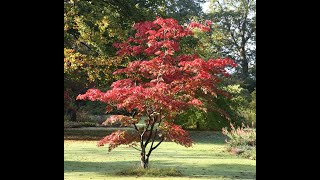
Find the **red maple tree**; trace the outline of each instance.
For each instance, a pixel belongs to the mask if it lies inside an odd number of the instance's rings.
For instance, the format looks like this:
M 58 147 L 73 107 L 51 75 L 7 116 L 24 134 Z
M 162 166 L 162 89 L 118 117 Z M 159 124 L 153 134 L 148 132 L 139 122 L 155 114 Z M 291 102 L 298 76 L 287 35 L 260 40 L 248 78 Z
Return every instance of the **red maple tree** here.
M 105 125 L 119 122 L 126 126 L 130 126 L 135 130 L 131 131 L 124 131 L 118 130 L 98 142 L 98 146 L 103 146 L 109 143 L 109 151 L 120 145 L 128 145 L 140 151 L 141 159 L 141 166 L 147 169 L 149 162 L 149 158 L 151 154 L 163 141 L 170 140 L 186 147 L 192 146 L 192 141 L 188 132 L 184 130 L 179 126 L 174 124 L 174 116 L 191 106 L 203 108 L 203 103 L 198 96 L 202 93 L 216 95 L 222 92 L 215 85 L 221 81 L 221 75 L 228 75 L 225 69 L 226 66 L 236 66 L 233 60 L 228 58 L 222 59 L 210 59 L 206 61 L 202 59 L 196 54 L 181 54 L 179 42 L 182 38 L 193 35 L 192 29 L 197 28 L 203 31 L 210 31 L 210 23 L 206 22 L 206 25 L 192 22 L 186 27 L 179 25 L 177 21 L 171 18 L 158 18 L 152 22 L 148 21 L 135 24 L 134 28 L 136 32 L 135 36 L 122 43 L 115 43 L 114 46 L 120 50 L 116 53 L 120 56 L 131 56 L 144 58 L 129 63 L 126 68 L 115 71 L 114 74 L 124 74 L 127 78 L 115 82 L 111 85 L 112 89 L 105 92 L 95 89 L 90 89 L 84 94 L 78 96 L 77 99 L 82 100 L 101 101 L 107 104 L 107 112 L 109 112 L 115 107 L 119 109 L 123 109 L 131 114 L 130 116 L 120 115 L 113 115 L 104 122 Z M 143 125 L 136 125 L 143 122 Z

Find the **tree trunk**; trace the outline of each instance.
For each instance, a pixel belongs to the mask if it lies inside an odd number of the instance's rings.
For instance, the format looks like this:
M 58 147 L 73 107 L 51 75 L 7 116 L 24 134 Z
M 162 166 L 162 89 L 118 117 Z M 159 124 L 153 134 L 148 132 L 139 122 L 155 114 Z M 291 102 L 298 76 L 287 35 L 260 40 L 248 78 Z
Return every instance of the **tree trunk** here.
M 145 169 L 148 168 L 149 162 L 149 157 L 148 157 L 143 153 L 141 153 L 141 167 Z
M 245 45 L 246 44 L 242 43 L 241 52 L 241 60 L 242 72 L 243 78 L 244 80 L 248 78 L 249 74 L 248 67 L 248 61 L 246 55 L 245 49 Z
M 241 31 L 242 31 L 241 36 L 241 50 L 240 54 L 241 58 L 241 62 L 243 79 L 245 80 L 245 82 L 249 75 L 248 62 L 248 60 L 246 54 L 246 50 L 245 45 L 246 47 L 247 40 L 245 36 L 247 30 L 246 29 L 247 25 L 248 21 L 247 23 L 248 12 L 246 11 L 244 16 L 244 20 L 242 24 Z

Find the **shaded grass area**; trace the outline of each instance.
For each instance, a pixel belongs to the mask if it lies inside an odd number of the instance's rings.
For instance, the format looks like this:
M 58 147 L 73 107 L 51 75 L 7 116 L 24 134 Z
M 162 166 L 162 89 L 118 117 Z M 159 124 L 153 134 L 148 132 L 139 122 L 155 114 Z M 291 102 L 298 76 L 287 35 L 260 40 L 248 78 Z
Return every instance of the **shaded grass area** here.
M 128 130 L 130 131 L 134 129 L 130 128 L 126 128 L 128 127 L 122 128 L 118 128 L 104 127 L 92 128 L 68 128 L 64 129 L 64 140 L 99 140 L 108 135 L 112 133 L 113 131 L 121 129 L 124 130 Z M 213 143 L 224 144 L 226 136 L 221 133 L 222 132 L 202 131 L 189 131 L 191 138 L 197 143 Z
M 169 176 L 170 174 L 165 175 L 153 174 L 145 174 L 146 178 L 133 173 L 131 176 L 121 176 L 129 173 L 137 171 L 140 163 L 139 151 L 123 146 L 115 149 L 111 152 L 107 152 L 107 147 L 96 148 L 96 141 L 85 141 L 65 140 L 64 145 L 64 173 L 65 179 L 137 179 L 160 179 L 164 180 L 171 179 L 177 179 L 181 180 L 188 179 L 239 179 L 243 180 L 248 179 L 255 179 L 256 175 L 256 161 L 237 157 L 232 155 L 226 151 L 226 147 L 224 143 L 224 137 L 221 133 L 215 132 L 199 132 L 195 131 L 190 133 L 196 144 L 189 149 L 171 142 L 165 142 L 154 151 L 150 158 L 150 167 L 156 169 L 171 169 L 181 173 L 179 177 Z M 65 130 L 66 137 L 80 138 L 81 134 L 87 137 L 100 139 L 113 130 L 108 129 L 96 130 L 95 131 L 86 129 L 79 130 Z M 151 177 L 159 175 L 161 177 Z
M 120 129 L 127 130 L 131 130 L 131 128 L 114 128 L 98 127 L 94 128 L 92 127 L 90 128 L 65 128 L 64 131 L 64 140 L 99 140 L 106 136 L 110 134 L 114 131 Z

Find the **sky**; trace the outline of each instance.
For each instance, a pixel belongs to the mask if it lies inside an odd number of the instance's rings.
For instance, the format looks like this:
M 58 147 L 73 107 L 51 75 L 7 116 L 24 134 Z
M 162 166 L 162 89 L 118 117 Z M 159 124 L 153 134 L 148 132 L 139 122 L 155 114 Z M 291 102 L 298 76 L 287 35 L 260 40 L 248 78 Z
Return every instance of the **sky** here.
M 202 4 L 202 6 L 203 12 L 207 12 L 209 9 L 209 1 L 208 1 Z

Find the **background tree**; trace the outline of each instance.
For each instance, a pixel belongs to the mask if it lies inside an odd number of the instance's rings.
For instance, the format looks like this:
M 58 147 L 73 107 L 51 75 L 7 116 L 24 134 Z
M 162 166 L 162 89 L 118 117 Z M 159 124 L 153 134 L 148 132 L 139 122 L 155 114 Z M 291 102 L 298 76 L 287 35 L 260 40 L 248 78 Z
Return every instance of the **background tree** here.
M 202 17 L 193 19 L 199 22 L 205 22 L 204 18 L 211 19 L 213 23 L 211 26 L 213 30 L 208 32 L 194 31 L 196 39 L 187 39 L 192 43 L 187 44 L 185 50 L 190 53 L 196 53 L 205 60 L 211 57 L 230 57 L 236 60 L 240 66 L 237 67 L 236 71 L 230 70 L 233 74 L 233 76 L 224 80 L 220 86 L 231 94 L 231 98 L 219 96 L 216 101 L 205 104 L 207 108 L 207 112 L 203 112 L 193 108 L 181 114 L 177 118 L 177 123 L 186 128 L 195 129 L 204 129 L 219 130 L 223 127 L 229 126 L 230 122 L 235 125 L 250 124 L 255 121 L 255 106 L 248 104 L 256 97 L 250 92 L 255 91 L 255 83 L 256 79 L 255 72 L 256 65 L 255 48 L 256 35 L 255 30 L 256 17 L 255 12 L 255 1 L 243 1 L 235 0 L 223 1 L 212 1 L 208 12 L 203 19 Z
M 157 18 L 154 22 L 148 21 L 135 24 L 134 28 L 136 32 L 134 36 L 129 38 L 124 43 L 115 43 L 114 46 L 119 48 L 118 55 L 124 57 L 134 57 L 137 59 L 129 63 L 126 68 L 120 69 L 114 72 L 114 74 L 122 74 L 126 77 L 111 84 L 112 89 L 105 92 L 95 89 L 89 89 L 85 94 L 79 95 L 77 99 L 83 100 L 100 101 L 107 104 L 107 112 L 111 112 L 114 108 L 126 110 L 131 116 L 118 115 L 114 115 L 107 119 L 104 124 L 119 122 L 126 126 L 132 126 L 135 131 L 117 131 L 98 142 L 98 147 L 109 143 L 109 151 L 122 144 L 128 145 L 140 151 L 141 159 L 141 166 L 146 169 L 149 164 L 149 158 L 152 152 L 165 140 L 170 140 L 187 147 L 191 147 L 192 143 L 188 133 L 179 126 L 174 123 L 176 115 L 191 107 L 195 107 L 200 109 L 204 109 L 203 102 L 211 100 L 208 96 L 215 97 L 226 94 L 223 90 L 219 89 L 217 85 L 221 80 L 221 76 L 229 76 L 224 67 L 231 66 L 235 67 L 237 65 L 230 59 L 210 59 L 206 61 L 202 59 L 196 54 L 183 54 L 180 48 L 180 43 L 184 37 L 193 36 L 192 29 L 198 29 L 202 31 L 210 31 L 208 24 L 204 25 L 191 22 L 186 28 L 178 24 L 176 20 L 169 18 L 165 19 L 161 18 Z M 136 125 L 140 122 L 142 126 Z
M 256 0 L 211 0 L 209 11 L 206 17 L 213 21 L 214 30 L 212 36 L 211 49 L 220 56 L 229 57 L 233 58 L 239 65 L 236 74 L 238 78 L 237 79 L 242 81 L 240 85 L 251 92 L 255 90 L 256 72 L 255 74 L 256 66 Z

